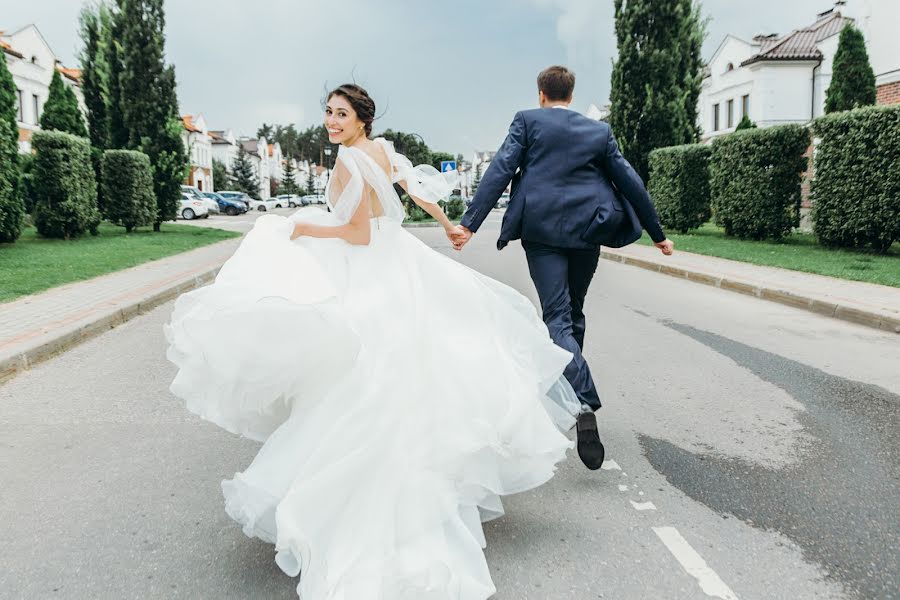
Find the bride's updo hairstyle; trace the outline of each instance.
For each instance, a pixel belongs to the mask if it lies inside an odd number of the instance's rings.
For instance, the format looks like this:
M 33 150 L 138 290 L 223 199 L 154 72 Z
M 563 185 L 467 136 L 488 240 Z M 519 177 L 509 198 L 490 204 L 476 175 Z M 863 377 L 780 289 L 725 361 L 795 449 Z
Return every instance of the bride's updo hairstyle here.
M 327 97 L 326 102 L 334 96 L 338 96 L 342 97 L 348 101 L 356 113 L 359 120 L 364 123 L 365 127 L 366 137 L 370 136 L 372 132 L 372 125 L 375 118 L 376 111 L 376 107 L 374 102 L 365 89 L 355 84 L 343 84 L 330 92 Z

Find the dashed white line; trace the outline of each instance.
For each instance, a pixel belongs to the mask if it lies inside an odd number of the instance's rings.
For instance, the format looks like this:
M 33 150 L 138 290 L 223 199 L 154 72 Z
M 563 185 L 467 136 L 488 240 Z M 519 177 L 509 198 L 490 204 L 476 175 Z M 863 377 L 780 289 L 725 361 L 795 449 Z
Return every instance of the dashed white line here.
M 629 489 L 627 485 L 619 484 L 618 487 L 619 491 L 624 492 L 628 491 L 628 489 Z
M 607 460 L 603 462 L 601 468 L 604 470 L 617 470 L 621 471 L 621 467 L 613 460 Z
M 652 501 L 644 502 L 640 503 L 630 500 L 630 502 L 635 509 L 639 511 L 652 510 L 656 510 L 656 507 Z
M 704 593 L 709 596 L 726 600 L 739 600 L 735 594 L 707 564 L 703 558 L 696 552 L 674 527 L 652 527 L 653 530 L 688 574 L 696 579 Z

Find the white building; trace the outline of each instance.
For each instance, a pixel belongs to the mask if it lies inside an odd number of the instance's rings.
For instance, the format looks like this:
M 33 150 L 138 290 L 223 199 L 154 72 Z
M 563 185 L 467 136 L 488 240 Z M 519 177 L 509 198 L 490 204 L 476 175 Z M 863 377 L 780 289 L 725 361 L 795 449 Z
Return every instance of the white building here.
M 258 139 L 250 139 L 242 138 L 239 142 L 243 147 L 255 169 L 259 185 L 259 195 L 261 199 L 266 199 L 270 197 L 270 169 L 268 159 L 268 144 L 265 137 L 261 137 Z
M 202 115 L 183 115 L 182 120 L 183 126 L 182 139 L 189 158 L 190 170 L 185 183 L 196 187 L 202 191 L 214 191 L 212 163 L 213 152 L 212 147 L 212 138 L 209 133 L 205 120 Z
M 267 144 L 267 163 L 270 180 L 280 183 L 283 179 L 283 161 L 284 159 L 281 148 L 280 143 L 276 142 Z
M 217 130 L 208 132 L 211 139 L 212 158 L 217 161 L 223 163 L 226 169 L 229 173 L 233 172 L 233 164 L 238 152 L 238 143 L 231 129 L 227 130 Z
M 837 50 L 839 35 L 844 26 L 854 21 L 843 15 L 839 6 L 819 14 L 812 24 L 780 37 L 775 34 L 754 37 L 752 41 L 746 41 L 731 35 L 726 36 L 707 65 L 699 101 L 698 116 L 705 140 L 733 131 L 745 114 L 760 127 L 794 123 L 804 123 L 824 114 L 825 93 L 831 82 L 833 58 Z
M 64 83 L 72 88 L 78 100 L 83 115 L 87 115 L 83 95 L 80 86 L 80 71 L 76 69 L 68 69 L 58 64 L 56 56 L 36 26 L 32 24 L 10 33 L 0 31 L 0 48 L 4 54 L 17 91 L 17 120 L 19 131 L 19 150 L 23 153 L 31 153 L 31 137 L 34 132 L 40 129 L 39 122 L 43 107 L 49 97 L 49 87 L 55 68 L 62 74 Z
M 897 25 L 900 21 L 900 3 L 896 0 L 856 0 L 848 3 L 846 11 L 854 17 L 865 38 L 870 61 L 876 76 L 877 98 L 878 104 L 887 104 L 900 103 L 900 39 L 897 34 Z

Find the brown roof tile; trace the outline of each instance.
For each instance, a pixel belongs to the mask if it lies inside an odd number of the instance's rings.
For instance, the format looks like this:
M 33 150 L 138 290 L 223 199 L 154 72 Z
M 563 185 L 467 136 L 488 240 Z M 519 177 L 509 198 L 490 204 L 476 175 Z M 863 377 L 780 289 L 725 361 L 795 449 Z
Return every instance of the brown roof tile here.
M 813 25 L 796 30 L 778 39 L 767 38 L 762 40 L 760 51 L 740 64 L 743 66 L 763 61 L 792 60 L 817 60 L 823 58 L 817 46 L 821 41 L 838 33 L 848 24 L 852 23 L 853 19 L 843 17 L 840 12 L 835 11 L 821 15 Z

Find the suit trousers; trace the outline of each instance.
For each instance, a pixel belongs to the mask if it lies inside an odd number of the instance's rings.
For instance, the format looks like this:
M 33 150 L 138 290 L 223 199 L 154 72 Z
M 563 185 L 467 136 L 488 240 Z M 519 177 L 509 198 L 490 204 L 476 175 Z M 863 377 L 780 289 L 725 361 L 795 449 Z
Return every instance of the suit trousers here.
M 554 343 L 573 354 L 573 358 L 564 371 L 564 375 L 572 386 L 580 401 L 594 410 L 600 409 L 601 402 L 589 368 L 582 354 L 586 325 L 583 308 L 586 295 L 599 261 L 600 249 L 576 249 L 557 247 L 531 241 L 521 240 L 526 255 L 530 273 L 540 299 L 543 317 Z

